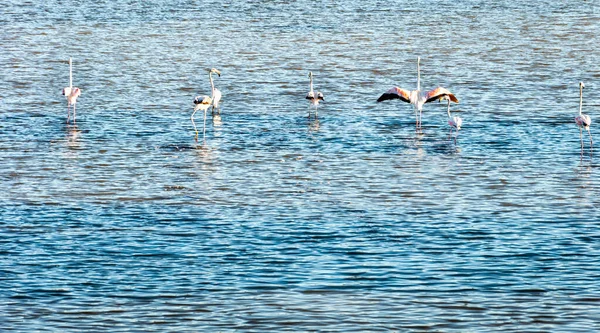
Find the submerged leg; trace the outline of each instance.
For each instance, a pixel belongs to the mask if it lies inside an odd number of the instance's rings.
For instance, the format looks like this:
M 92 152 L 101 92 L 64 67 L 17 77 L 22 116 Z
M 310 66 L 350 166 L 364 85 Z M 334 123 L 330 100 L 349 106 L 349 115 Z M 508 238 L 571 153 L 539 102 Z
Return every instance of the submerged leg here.
M 69 123 L 70 115 L 70 104 L 68 104 L 67 108 L 68 114 L 66 123 L 68 124 Z

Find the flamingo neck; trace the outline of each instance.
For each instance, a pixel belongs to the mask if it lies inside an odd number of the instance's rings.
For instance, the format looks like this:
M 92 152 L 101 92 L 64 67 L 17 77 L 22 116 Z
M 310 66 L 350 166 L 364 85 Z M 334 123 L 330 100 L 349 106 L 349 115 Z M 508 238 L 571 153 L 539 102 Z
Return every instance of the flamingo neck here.
M 212 76 L 212 72 L 209 72 L 209 79 L 211 86 L 211 98 L 215 97 L 214 96 L 215 89 L 213 80 Z
M 583 89 L 580 85 L 580 96 L 579 111 L 579 115 L 582 115 L 582 93 Z
M 418 77 L 417 78 L 417 90 L 420 91 L 420 57 L 418 57 L 417 66 Z
M 310 90 L 310 92 L 314 92 L 313 89 L 313 79 L 311 74 L 309 86 Z
M 72 80 L 72 58 L 69 59 L 70 72 L 69 87 L 71 88 L 73 87 Z

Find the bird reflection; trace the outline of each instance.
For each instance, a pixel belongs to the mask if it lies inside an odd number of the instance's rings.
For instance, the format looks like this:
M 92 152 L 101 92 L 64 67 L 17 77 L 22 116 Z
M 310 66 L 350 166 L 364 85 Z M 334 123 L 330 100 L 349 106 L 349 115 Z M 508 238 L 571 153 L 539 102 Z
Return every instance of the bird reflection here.
M 213 125 L 214 128 L 219 130 L 222 125 L 222 119 L 220 115 L 221 114 L 216 113 L 212 115 Z
M 67 129 L 66 137 L 67 141 L 66 142 L 68 147 L 71 148 L 79 148 L 80 144 L 79 139 L 81 134 L 81 130 L 78 129 L 77 125 L 70 125 L 72 126 L 67 126 L 66 131 Z
M 308 128 L 309 132 L 318 132 L 320 128 L 320 122 L 318 118 L 314 118 L 313 120 L 309 120 L 308 123 Z

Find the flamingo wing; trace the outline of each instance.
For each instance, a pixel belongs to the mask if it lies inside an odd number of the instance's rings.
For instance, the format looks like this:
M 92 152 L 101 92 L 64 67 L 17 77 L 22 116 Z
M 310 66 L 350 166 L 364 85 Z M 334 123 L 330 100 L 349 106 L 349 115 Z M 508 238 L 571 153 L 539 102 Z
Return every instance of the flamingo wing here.
M 397 87 L 393 87 L 380 96 L 377 100 L 377 102 L 381 102 L 387 100 L 395 99 L 399 99 L 405 102 L 410 103 L 410 92 L 407 90 Z
M 324 100 L 324 96 L 321 92 L 317 92 L 317 99 L 325 101 Z
M 194 100 L 194 104 L 198 105 L 199 104 L 205 105 L 209 105 L 212 103 L 212 99 L 208 96 L 196 96 Z
M 309 100 L 314 100 L 315 98 L 314 93 L 315 92 L 311 91 L 308 93 L 307 94 L 305 98 Z
M 442 87 L 438 87 L 434 89 L 425 93 L 424 95 L 425 103 L 431 102 L 437 100 L 445 99 L 449 99 L 453 102 L 457 103 L 459 102 L 457 98 L 448 90 Z

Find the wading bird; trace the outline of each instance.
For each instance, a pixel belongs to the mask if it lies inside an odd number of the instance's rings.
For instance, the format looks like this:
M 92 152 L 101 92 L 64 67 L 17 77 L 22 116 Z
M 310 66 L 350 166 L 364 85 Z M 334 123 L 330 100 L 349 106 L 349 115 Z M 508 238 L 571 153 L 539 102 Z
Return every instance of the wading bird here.
M 461 128 L 462 123 L 462 119 L 458 116 L 452 117 L 450 111 L 450 99 L 446 98 L 448 101 L 448 107 L 447 111 L 448 115 L 448 123 L 451 127 L 449 135 L 451 137 L 454 128 L 456 130 L 456 134 L 454 138 L 455 146 L 457 143 L 457 139 L 459 131 Z
M 209 78 L 211 86 L 212 102 L 212 108 L 211 113 L 214 113 L 214 109 L 218 109 L 218 113 L 220 114 L 220 110 L 219 105 L 221 98 L 222 95 L 220 91 L 216 88 L 215 88 L 212 76 L 212 73 L 215 73 L 220 77 L 221 72 L 218 70 L 214 68 L 212 68 L 209 73 Z
M 315 118 L 319 117 L 318 116 L 318 109 L 319 101 L 322 100 L 324 101 L 324 97 L 322 93 L 320 92 L 316 92 L 316 97 L 313 88 L 313 76 L 312 72 L 309 72 L 308 76 L 310 80 L 309 87 L 311 88 L 306 96 L 306 99 L 310 101 L 309 108 L 309 113 L 308 117 L 310 118 L 310 107 L 311 105 L 315 107 Z
M 78 87 L 73 87 L 72 80 L 72 58 L 70 58 L 69 61 L 70 72 L 69 87 L 65 87 L 61 93 L 66 97 L 68 104 L 67 108 L 68 110 L 67 124 L 69 123 L 70 113 L 70 106 L 73 105 L 73 122 L 75 125 L 76 119 L 76 106 L 77 98 L 81 95 L 81 91 Z
M 580 95 L 579 112 L 579 116 L 575 117 L 575 121 L 578 126 L 580 130 L 581 151 L 581 155 L 583 158 L 583 151 L 584 147 L 582 135 L 582 131 L 583 129 L 587 130 L 590 138 L 590 153 L 592 153 L 592 149 L 593 143 L 592 136 L 590 130 L 591 120 L 590 116 L 582 113 L 582 92 L 585 87 L 584 82 L 579 82 L 580 90 Z
M 378 98 L 377 102 L 393 99 L 398 99 L 411 104 L 414 106 L 416 121 L 416 129 L 417 131 L 421 129 L 422 106 L 427 103 L 444 98 L 448 98 L 452 102 L 458 103 L 458 99 L 448 90 L 442 87 L 438 87 L 428 92 L 421 92 L 420 81 L 420 57 L 417 58 L 417 90 L 410 91 L 397 87 L 392 88 Z
M 195 130 L 196 134 L 195 139 L 196 137 L 196 141 L 198 137 L 198 131 L 195 124 L 194 120 L 194 116 L 197 111 L 199 110 L 203 110 L 204 112 L 204 121 L 203 134 L 205 137 L 206 119 L 206 113 L 207 109 L 211 106 L 212 102 L 212 98 L 208 96 L 204 95 L 205 96 L 196 96 L 193 102 L 195 104 L 194 109 L 194 110 L 191 116 L 191 120 Z
M 209 79 L 211 86 L 211 96 L 196 96 L 193 102 L 195 104 L 193 114 L 192 112 L 191 118 L 196 134 L 195 138 L 198 139 L 198 132 L 194 120 L 195 113 L 199 110 L 204 110 L 204 119 L 203 134 L 205 137 L 206 121 L 206 112 L 209 107 L 213 106 L 213 108 L 218 107 L 218 103 L 221 97 L 220 91 L 214 87 L 214 83 L 212 77 L 212 73 L 217 73 L 220 77 L 220 72 L 214 68 L 209 70 Z

